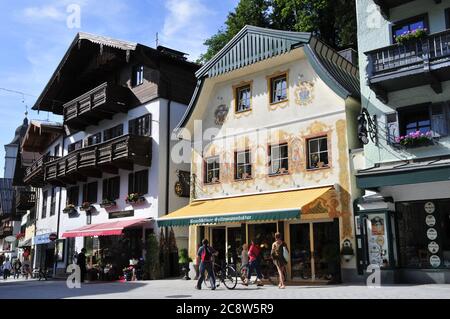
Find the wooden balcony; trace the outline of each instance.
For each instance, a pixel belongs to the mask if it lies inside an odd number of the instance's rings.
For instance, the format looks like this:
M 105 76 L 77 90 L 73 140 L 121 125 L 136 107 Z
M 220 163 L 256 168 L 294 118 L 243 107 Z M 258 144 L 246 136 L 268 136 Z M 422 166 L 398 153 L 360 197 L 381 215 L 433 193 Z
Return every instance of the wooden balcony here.
M 445 31 L 429 35 L 421 39 L 412 40 L 404 44 L 397 44 L 371 51 L 366 52 L 369 62 L 367 70 L 368 82 L 369 86 L 373 89 L 379 99 L 385 103 L 388 103 L 388 93 L 391 92 L 415 87 L 425 85 L 430 85 L 436 93 L 441 93 L 442 89 L 441 82 L 450 80 L 450 29 Z
M 36 204 L 36 194 L 34 191 L 24 190 L 18 190 L 16 193 L 16 210 L 19 211 L 26 211 L 32 209 Z
M 104 119 L 111 119 L 113 115 L 122 112 L 128 112 L 130 97 L 130 92 L 129 88 L 111 84 L 106 82 L 92 90 L 63 105 L 64 123 L 70 127 L 76 129 L 83 129 L 90 125 L 96 125 L 100 121 Z
M 24 183 L 27 185 L 32 186 L 37 188 L 41 188 L 45 185 L 45 181 L 44 177 L 45 173 L 45 164 L 53 161 L 59 158 L 54 156 L 44 155 L 39 159 L 34 162 L 31 166 L 27 167 L 25 172 Z
M 78 182 L 85 182 L 88 177 L 101 178 L 103 173 L 118 174 L 118 169 L 133 170 L 134 164 L 144 166 L 151 166 L 151 153 L 152 143 L 150 137 L 130 135 L 124 135 L 102 143 L 90 146 L 77 150 L 62 158 L 46 165 L 45 181 L 50 184 L 57 186 L 64 186 L 68 184 L 74 184 Z

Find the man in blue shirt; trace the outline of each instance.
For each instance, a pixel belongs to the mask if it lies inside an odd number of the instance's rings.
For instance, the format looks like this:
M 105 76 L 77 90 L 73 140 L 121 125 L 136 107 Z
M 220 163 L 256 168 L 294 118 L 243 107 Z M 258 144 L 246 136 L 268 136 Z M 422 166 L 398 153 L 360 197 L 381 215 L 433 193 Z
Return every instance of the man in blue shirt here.
M 215 281 L 215 276 L 213 271 L 213 267 L 212 256 L 218 254 L 213 248 L 209 246 L 209 243 L 207 239 L 202 240 L 202 245 L 199 249 L 197 253 L 197 264 L 201 263 L 199 268 L 200 272 L 200 277 L 195 288 L 200 290 L 203 282 L 205 278 L 205 271 L 207 271 L 211 284 L 211 290 L 215 290 L 216 286 Z

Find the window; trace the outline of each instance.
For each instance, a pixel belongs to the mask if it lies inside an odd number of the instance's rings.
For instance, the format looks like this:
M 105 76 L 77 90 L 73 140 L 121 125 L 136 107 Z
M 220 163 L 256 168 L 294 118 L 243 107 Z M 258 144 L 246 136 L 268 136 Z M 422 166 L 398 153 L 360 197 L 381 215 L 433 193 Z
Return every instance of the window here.
M 82 141 L 80 140 L 68 145 L 68 152 L 70 153 L 77 150 L 82 148 Z
M 283 75 L 275 77 L 270 79 L 270 93 L 271 91 L 270 103 L 276 103 L 281 102 L 287 100 L 287 76 L 288 75 L 284 74 Z
M 129 121 L 129 134 L 141 136 L 151 136 L 151 113 L 146 115 Z
M 220 163 L 219 158 L 217 155 L 216 157 L 212 157 L 205 160 L 205 183 L 214 183 L 219 182 L 220 178 Z
M 120 176 L 119 176 L 112 178 L 108 179 L 104 179 L 103 182 L 102 199 L 104 200 L 108 200 L 113 201 L 120 198 Z
M 86 146 L 89 146 L 101 143 L 102 134 L 103 133 L 99 132 L 95 134 L 90 136 L 86 139 Z
M 72 204 L 70 205 L 78 206 L 79 204 L 79 188 L 78 186 L 74 186 L 67 189 L 67 199 L 66 203 L 67 205 Z
M 149 177 L 148 174 L 148 170 L 144 170 L 142 171 L 131 173 L 129 175 L 129 179 L 128 192 L 129 194 L 134 193 L 141 194 L 139 195 L 144 195 L 148 193 L 148 181 Z
M 402 136 L 419 131 L 422 133 L 432 131 L 434 137 L 445 136 L 448 134 L 449 118 L 449 110 L 447 103 L 438 103 L 436 104 L 424 104 L 406 107 L 398 109 L 399 133 Z
M 308 169 L 313 169 L 317 168 L 328 167 L 329 162 L 328 155 L 328 141 L 327 137 L 321 137 L 317 138 L 312 138 L 307 141 L 308 149 Z
M 235 179 L 238 180 L 244 179 L 251 178 L 252 172 L 251 155 L 250 150 L 245 150 L 247 151 L 237 152 L 235 154 Z
M 415 17 L 401 21 L 398 22 L 394 24 L 392 28 L 392 32 L 394 43 L 396 42 L 395 39 L 396 37 L 412 31 L 423 29 L 428 29 L 427 16 L 428 15 L 422 15 Z
M 50 216 L 51 216 L 55 215 L 56 211 L 56 189 L 54 186 L 51 191 L 51 199 Z
M 279 145 L 273 145 L 269 147 L 270 167 L 269 175 L 273 175 L 284 174 L 288 173 L 289 166 L 288 165 L 288 144 L 281 144 Z
M 97 182 L 91 182 L 93 183 L 84 184 L 83 187 L 83 203 L 87 202 L 92 204 L 97 202 L 98 184 Z
M 43 196 L 42 201 L 43 199 L 42 206 L 42 219 L 46 218 L 47 212 L 47 205 L 48 195 L 48 191 L 44 191 L 43 194 Z
M 251 87 L 250 85 L 247 85 L 236 88 L 236 104 L 235 108 L 236 112 L 243 112 L 247 111 L 251 109 Z
M 104 133 L 103 141 L 107 141 L 112 139 L 123 135 L 123 123 L 112 128 L 105 130 Z
M 54 156 L 60 156 L 60 144 L 57 144 L 54 149 Z
M 144 80 L 144 66 L 142 65 L 137 66 L 133 67 L 132 74 L 132 86 L 134 87 L 143 84 Z
M 450 8 L 446 9 L 445 11 L 446 27 L 448 29 L 450 29 Z

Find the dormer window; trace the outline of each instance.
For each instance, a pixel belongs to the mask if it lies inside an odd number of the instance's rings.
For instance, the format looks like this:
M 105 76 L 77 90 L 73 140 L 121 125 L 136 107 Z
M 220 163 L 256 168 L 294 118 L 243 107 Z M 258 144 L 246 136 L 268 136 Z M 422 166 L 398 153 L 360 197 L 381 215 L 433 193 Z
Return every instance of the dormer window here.
M 144 80 L 144 67 L 143 65 L 139 65 L 134 67 L 133 66 L 132 77 L 132 86 L 134 87 L 143 84 Z

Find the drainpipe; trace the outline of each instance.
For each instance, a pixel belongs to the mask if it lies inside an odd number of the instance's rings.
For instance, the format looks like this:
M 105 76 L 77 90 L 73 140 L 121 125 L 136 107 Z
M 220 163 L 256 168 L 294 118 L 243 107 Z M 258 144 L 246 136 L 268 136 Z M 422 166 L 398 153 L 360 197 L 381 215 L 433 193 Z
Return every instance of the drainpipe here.
M 60 220 L 61 212 L 62 192 L 62 187 L 59 187 L 59 205 L 57 217 L 57 233 L 56 231 L 57 236 L 57 240 L 59 240 Z M 55 277 L 56 274 L 58 260 L 57 259 L 56 250 L 57 246 L 55 248 L 54 265 L 54 269 L 53 273 Z M 62 146 L 60 152 L 61 154 L 61 151 L 63 155 L 65 144 L 66 138 L 64 137 L 63 136 Z M 55 156 L 57 156 L 56 153 Z

